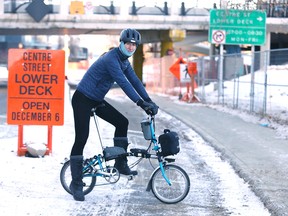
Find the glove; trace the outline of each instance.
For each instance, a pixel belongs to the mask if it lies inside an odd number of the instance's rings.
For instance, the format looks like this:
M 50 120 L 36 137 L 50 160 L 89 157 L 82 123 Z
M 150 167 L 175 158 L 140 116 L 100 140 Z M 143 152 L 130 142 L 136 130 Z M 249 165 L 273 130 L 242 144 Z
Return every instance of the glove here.
M 142 100 L 141 98 L 138 102 L 137 100 L 137 105 L 141 107 L 146 113 L 148 115 L 153 115 L 153 111 L 152 111 L 154 107 L 153 104 Z
M 152 100 L 148 101 L 143 101 L 142 99 L 138 101 L 137 104 L 139 106 L 147 113 L 145 114 L 152 115 L 156 115 L 158 112 L 158 108 L 159 108 Z
M 153 105 L 153 107 L 151 111 L 152 111 L 152 115 L 156 115 L 158 112 L 159 106 L 157 106 L 151 99 L 150 101 L 146 101 L 149 103 Z

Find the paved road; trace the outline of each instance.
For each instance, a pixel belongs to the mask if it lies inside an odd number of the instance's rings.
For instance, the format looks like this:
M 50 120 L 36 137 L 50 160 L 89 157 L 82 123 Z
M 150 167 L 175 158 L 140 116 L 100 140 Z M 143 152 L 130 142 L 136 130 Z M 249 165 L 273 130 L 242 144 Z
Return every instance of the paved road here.
M 246 122 L 239 117 L 212 109 L 203 105 L 191 104 L 177 102 L 173 102 L 169 97 L 162 97 L 154 95 L 153 99 L 163 110 L 185 123 L 196 131 L 216 149 L 229 161 L 240 176 L 251 185 L 252 190 L 259 196 L 265 205 L 270 211 L 272 215 L 288 215 L 288 175 L 287 171 L 288 165 L 288 140 L 279 139 L 275 131 L 269 128 L 252 123 Z

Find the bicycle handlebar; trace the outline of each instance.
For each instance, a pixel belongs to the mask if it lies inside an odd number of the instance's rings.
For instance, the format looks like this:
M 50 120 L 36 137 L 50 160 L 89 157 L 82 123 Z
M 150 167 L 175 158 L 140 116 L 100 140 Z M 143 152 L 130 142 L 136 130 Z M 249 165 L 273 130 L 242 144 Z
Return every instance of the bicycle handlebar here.
M 154 121 L 155 117 L 155 115 L 149 114 L 148 117 L 149 119 Z

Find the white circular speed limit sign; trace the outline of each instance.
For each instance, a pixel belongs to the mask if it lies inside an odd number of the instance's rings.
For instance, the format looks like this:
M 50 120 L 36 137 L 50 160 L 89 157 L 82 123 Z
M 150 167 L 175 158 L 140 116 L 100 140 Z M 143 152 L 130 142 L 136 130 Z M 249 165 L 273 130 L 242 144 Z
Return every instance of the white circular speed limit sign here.
M 226 36 L 226 31 L 222 30 L 213 30 L 212 33 L 212 43 L 221 44 L 225 44 Z

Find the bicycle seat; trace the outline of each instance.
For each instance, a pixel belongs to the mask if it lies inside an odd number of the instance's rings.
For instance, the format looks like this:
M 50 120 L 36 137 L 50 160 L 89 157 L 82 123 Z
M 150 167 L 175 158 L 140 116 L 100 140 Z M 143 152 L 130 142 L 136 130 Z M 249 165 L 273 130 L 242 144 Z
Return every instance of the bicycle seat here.
M 101 103 L 97 105 L 91 109 L 91 115 L 92 117 L 95 111 L 96 113 L 97 108 L 103 107 L 106 105 L 103 103 Z

